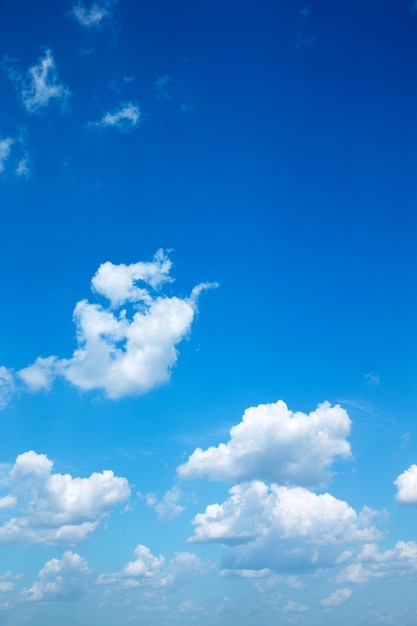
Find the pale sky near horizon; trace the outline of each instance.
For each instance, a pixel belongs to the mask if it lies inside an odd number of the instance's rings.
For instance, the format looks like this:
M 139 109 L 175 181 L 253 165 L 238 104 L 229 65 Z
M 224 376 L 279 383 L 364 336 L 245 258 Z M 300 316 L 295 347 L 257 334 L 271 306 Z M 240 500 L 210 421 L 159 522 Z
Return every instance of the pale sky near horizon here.
M 406 0 L 325 0 L 306 3 L 287 0 L 95 0 L 3 0 L 0 13 L 0 263 L 3 306 L 0 311 L 0 623 L 5 626 L 181 625 L 191 623 L 228 625 L 415 625 L 417 617 L 417 426 L 416 169 L 417 157 L 417 4 Z

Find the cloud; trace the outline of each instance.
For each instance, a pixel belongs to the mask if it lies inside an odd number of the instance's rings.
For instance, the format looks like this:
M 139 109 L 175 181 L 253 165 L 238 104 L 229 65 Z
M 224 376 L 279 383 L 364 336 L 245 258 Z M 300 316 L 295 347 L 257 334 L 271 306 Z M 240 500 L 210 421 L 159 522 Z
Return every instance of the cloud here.
M 7 519 L 0 527 L 0 544 L 23 544 L 40 543 L 73 545 L 85 539 L 111 511 L 115 507 L 126 500 L 131 493 L 126 479 L 114 476 L 112 471 L 106 470 L 101 473 L 94 473 L 88 478 L 74 478 L 68 474 L 52 474 L 53 463 L 45 455 L 29 451 L 18 456 L 9 474 L 10 492 L 1 499 L 8 504 L 1 509 L 12 509 L 15 516 Z
M 25 146 L 25 132 L 21 132 L 19 136 L 0 139 L 0 173 L 1 173 L 7 170 L 19 177 L 28 178 L 31 172 L 29 156 Z
M 114 25 L 114 8 L 116 5 L 118 0 L 102 0 L 93 3 L 88 7 L 85 3 L 79 2 L 74 6 L 70 12 L 70 14 L 77 22 L 83 28 L 90 30 L 94 29 L 98 30 L 110 25 Z
M 194 519 L 195 531 L 189 542 L 217 542 L 229 546 L 229 553 L 224 562 L 224 569 L 270 569 L 275 571 L 292 572 L 335 566 L 335 561 L 346 546 L 360 545 L 380 538 L 381 534 L 371 523 L 374 512 L 366 507 L 358 514 L 345 502 L 327 493 L 318 495 L 300 487 L 293 488 L 283 487 L 273 484 L 269 486 L 259 481 L 237 485 L 230 489 L 230 498 L 221 504 L 210 504 L 203 513 L 197 514 Z
M 77 330 L 78 347 L 70 359 L 59 359 L 53 356 L 46 358 L 39 357 L 33 364 L 19 371 L 18 375 L 32 391 L 50 388 L 55 376 L 61 376 L 82 390 L 102 389 L 108 397 L 115 399 L 125 396 L 145 393 L 157 385 L 168 381 L 178 354 L 176 346 L 189 333 L 193 319 L 197 312 L 197 302 L 200 292 L 216 285 L 203 283 L 193 289 L 190 296 L 185 298 L 162 296 L 159 289 L 163 284 L 172 280 L 169 276 L 171 262 L 160 249 L 151 262 L 115 265 L 108 262 L 101 265 L 92 280 L 92 288 L 95 293 L 108 299 L 111 303 L 108 307 L 83 300 L 77 303 L 73 315 Z M 132 305 L 130 315 L 127 310 L 126 305 Z
M 122 588 L 142 587 L 155 590 L 174 591 L 183 586 L 190 584 L 196 579 L 207 574 L 211 567 L 209 563 L 203 561 L 193 553 L 187 552 L 178 553 L 167 562 L 163 556 L 155 557 L 147 546 L 138 544 L 135 550 L 135 560 L 127 563 L 120 572 L 100 575 L 96 583 L 115 586 Z
M 323 598 L 320 602 L 321 606 L 328 608 L 338 607 L 342 605 L 351 597 L 352 591 L 347 588 L 343 588 L 335 590 L 329 597 Z
M 76 553 L 67 550 L 60 561 L 55 558 L 48 561 L 40 571 L 38 575 L 39 580 L 35 582 L 31 588 L 23 590 L 22 597 L 28 601 L 40 601 L 75 600 L 82 596 L 87 590 L 88 582 L 90 578 L 91 571 L 85 559 Z
M 100 121 L 90 124 L 93 126 L 105 128 L 116 128 L 123 132 L 129 132 L 135 128 L 139 122 L 141 115 L 141 113 L 137 104 L 132 102 L 127 102 L 122 104 L 119 108 L 111 112 L 105 113 Z
M 288 409 L 286 404 L 281 400 L 274 404 L 265 404 L 246 409 L 241 422 L 230 429 L 230 439 L 227 444 L 221 443 L 216 447 L 212 446 L 206 450 L 197 447 L 186 463 L 178 467 L 177 471 L 180 478 L 187 479 L 199 478 L 204 476 L 216 480 L 226 480 L 243 481 L 257 479 L 286 484 L 294 484 L 307 486 L 323 484 L 329 479 L 329 467 L 336 458 L 350 459 L 351 455 L 350 446 L 346 439 L 350 432 L 351 422 L 346 411 L 338 405 L 332 407 L 328 402 L 319 405 L 316 410 L 308 414 L 300 412 L 294 413 Z
M 179 515 L 183 511 L 185 507 L 178 504 L 181 494 L 181 493 L 178 487 L 174 487 L 165 493 L 162 499 L 159 501 L 155 493 L 148 493 L 145 497 L 146 504 L 151 508 L 155 510 L 160 519 L 170 520 Z
M 374 543 L 365 544 L 353 563 L 347 566 L 336 578 L 336 582 L 345 582 L 357 584 L 363 584 L 373 579 L 400 577 L 411 577 L 415 579 L 417 575 L 417 544 L 413 541 L 398 541 L 393 548 L 382 552 L 378 552 L 378 546 Z
M 404 472 L 398 476 L 394 483 L 397 488 L 396 498 L 398 502 L 411 505 L 417 505 L 417 465 L 413 464 Z
M 290 612 L 297 613 L 302 613 L 307 611 L 309 607 L 305 605 L 301 605 L 293 601 L 289 600 L 290 601 L 287 601 L 283 607 L 283 612 L 286 613 Z
M 10 137 L 4 139 L 0 139 L 0 172 L 3 172 L 5 168 L 5 164 L 10 155 L 12 147 L 14 140 Z
M 3 68 L 8 76 L 15 86 L 20 92 L 23 104 L 27 111 L 31 113 L 38 113 L 53 102 L 59 104 L 61 108 L 65 106 L 70 94 L 68 87 L 60 81 L 58 72 L 53 54 L 51 50 L 47 48 L 44 53 L 39 59 L 37 64 L 31 65 L 24 76 L 15 67 L 14 61 L 7 58 L 2 61 Z
M 15 387 L 12 372 L 3 366 L 0 366 L 0 410 L 5 408 L 9 403 L 14 392 Z
M 380 378 L 378 374 L 374 372 L 370 372 L 364 375 L 364 376 L 370 384 L 376 385 L 380 384 Z
M 165 74 L 159 77 L 155 82 L 153 86 L 153 90 L 155 95 L 155 98 L 161 102 L 173 102 L 173 93 L 174 80 L 169 75 Z

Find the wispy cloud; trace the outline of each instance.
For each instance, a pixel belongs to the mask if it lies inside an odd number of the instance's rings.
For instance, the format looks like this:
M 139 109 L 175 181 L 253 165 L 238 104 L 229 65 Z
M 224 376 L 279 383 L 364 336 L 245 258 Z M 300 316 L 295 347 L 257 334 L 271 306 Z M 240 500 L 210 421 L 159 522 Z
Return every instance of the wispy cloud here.
M 0 173 L 6 172 L 23 178 L 28 178 L 31 173 L 31 168 L 29 154 L 26 147 L 26 134 L 23 130 L 20 134 L 14 137 L 6 137 L 2 139 L 0 137 Z
M 157 497 L 156 493 L 150 493 L 145 496 L 146 505 L 155 510 L 158 515 L 159 519 L 165 520 L 169 520 L 181 514 L 185 507 L 179 504 L 181 493 L 178 487 L 173 487 L 172 489 L 168 490 L 160 500 Z
M 375 372 L 368 372 L 370 373 L 366 373 L 364 377 L 368 382 L 369 383 L 373 385 L 377 385 L 380 384 L 380 379 L 379 375 Z
M 309 46 L 315 43 L 315 37 L 306 35 L 306 29 L 307 25 L 310 20 L 312 13 L 310 6 L 306 6 L 298 11 L 296 23 L 296 27 L 295 44 L 298 49 L 305 46 Z
M 24 75 L 16 67 L 16 60 L 7 58 L 3 59 L 2 67 L 19 92 L 23 104 L 26 110 L 31 113 L 38 113 L 43 109 L 54 103 L 59 104 L 60 108 L 65 108 L 70 94 L 69 88 L 63 83 L 60 80 L 58 71 L 52 51 L 48 47 L 35 65 L 30 66 Z
M 70 15 L 74 18 L 81 27 L 89 30 L 96 29 L 96 30 L 105 28 L 105 27 L 114 25 L 114 10 L 119 0 L 100 0 L 89 5 L 83 2 L 77 2 L 70 11 Z
M 8 138 L 0 139 L 0 172 L 3 172 L 5 168 L 5 164 L 10 155 L 12 146 L 14 142 L 14 138 L 9 137 Z
M 323 598 L 320 602 L 321 606 L 328 608 L 338 607 L 346 603 L 347 600 L 351 597 L 352 591 L 347 588 L 344 588 L 335 590 L 329 597 Z
M 136 103 L 132 102 L 128 102 L 123 104 L 118 108 L 112 111 L 105 113 L 99 122 L 94 122 L 89 126 L 93 126 L 105 128 L 116 128 L 123 132 L 130 132 L 138 125 L 141 115 L 140 109 Z

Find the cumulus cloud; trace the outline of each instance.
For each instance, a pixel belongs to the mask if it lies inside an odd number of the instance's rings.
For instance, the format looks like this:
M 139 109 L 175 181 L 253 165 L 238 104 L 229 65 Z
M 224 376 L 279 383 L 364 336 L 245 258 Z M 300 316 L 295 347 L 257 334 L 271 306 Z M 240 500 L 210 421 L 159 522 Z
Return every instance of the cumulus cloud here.
M 398 502 L 411 505 L 417 505 L 417 465 L 412 464 L 407 470 L 398 476 L 394 483 L 397 488 L 396 498 Z
M 152 493 L 147 494 L 145 498 L 146 504 L 151 508 L 155 510 L 160 519 L 168 520 L 178 516 L 183 511 L 185 507 L 179 504 L 181 493 L 178 487 L 175 486 L 164 494 L 161 500 L 157 498 L 156 494 Z
M 265 404 L 246 409 L 241 422 L 230 430 L 230 439 L 227 444 L 221 443 L 216 447 L 212 446 L 206 450 L 197 447 L 186 463 L 178 467 L 177 471 L 180 478 L 187 479 L 206 477 L 217 480 L 245 481 L 255 479 L 265 480 L 279 483 L 309 486 L 324 484 L 329 477 L 329 467 L 336 458 L 350 459 L 351 455 L 350 446 L 346 439 L 350 432 L 351 422 L 346 411 L 338 405 L 332 407 L 328 402 L 319 405 L 316 410 L 307 414 L 300 412 L 293 413 L 282 400 L 274 404 Z
M 111 511 L 115 507 L 126 500 L 131 493 L 126 479 L 114 476 L 112 471 L 106 470 L 101 473 L 94 473 L 88 478 L 73 477 L 68 474 L 52 473 L 53 463 L 45 455 L 29 451 L 18 456 L 9 474 L 10 492 L 1 499 L 8 505 L 0 508 L 4 519 L 4 511 L 11 509 L 14 517 L 8 517 L 0 527 L 0 544 L 26 544 L 35 543 L 64 544 L 72 545 L 85 539 Z
M 59 74 L 52 51 L 50 49 L 46 49 L 43 55 L 39 59 L 37 63 L 31 66 L 24 75 L 15 68 L 15 63 L 9 59 L 3 60 L 3 68 L 16 87 L 20 92 L 23 104 L 27 111 L 31 113 L 37 113 L 54 102 L 58 104 L 62 107 L 66 105 L 70 92 L 68 87 L 60 81 Z
M 204 512 L 196 515 L 193 522 L 196 528 L 190 542 L 218 542 L 229 546 L 229 554 L 224 563 L 225 569 L 269 569 L 277 571 L 294 571 L 333 566 L 338 556 L 349 545 L 359 545 L 380 538 L 380 533 L 371 523 L 373 512 L 365 507 L 359 515 L 345 502 L 327 493 L 318 495 L 300 487 L 293 488 L 283 487 L 273 484 L 269 486 L 259 480 L 234 486 L 230 491 L 230 496 L 223 504 L 210 504 Z
M 117 586 L 123 588 L 142 587 L 155 590 L 174 591 L 183 586 L 190 584 L 196 579 L 207 574 L 211 567 L 209 563 L 203 561 L 193 553 L 187 552 L 178 553 L 168 561 L 162 556 L 157 557 L 153 555 L 148 547 L 138 544 L 134 552 L 135 560 L 127 563 L 121 571 L 109 574 L 101 574 L 97 580 L 98 584 Z
M 129 132 L 135 128 L 139 122 L 141 115 L 139 107 L 135 102 L 127 102 L 122 104 L 119 108 L 104 114 L 101 120 L 92 124 L 92 126 L 107 128 L 116 128 L 123 132 Z
M 338 576 L 336 582 L 345 582 L 357 584 L 362 584 L 376 578 L 409 577 L 415 578 L 417 575 L 417 544 L 413 541 L 398 541 L 393 548 L 383 552 L 379 552 L 377 544 L 373 542 L 365 544 L 353 563 L 347 566 Z
M 31 390 L 48 389 L 56 376 L 62 376 L 81 390 L 102 389 L 108 397 L 113 398 L 144 393 L 156 386 L 169 380 L 171 371 L 177 359 L 177 344 L 187 336 L 197 310 L 197 301 L 201 291 L 216 285 L 204 283 L 194 288 L 189 297 L 181 298 L 161 295 L 160 289 L 163 284 L 172 280 L 169 276 L 171 263 L 163 251 L 158 251 L 151 262 L 115 265 L 108 262 L 101 265 L 91 283 L 95 293 L 108 299 L 110 303 L 107 307 L 100 304 L 92 304 L 85 300 L 78 302 L 73 315 L 77 330 L 78 347 L 70 359 L 59 359 L 55 357 L 39 358 L 30 366 L 20 370 L 19 375 Z M 133 310 L 128 314 L 127 305 Z
M 101 0 L 91 4 L 90 7 L 83 2 L 76 3 L 70 12 L 70 14 L 80 26 L 89 30 L 96 29 L 101 29 L 114 23 L 114 9 L 118 0 Z
M 342 605 L 351 597 L 352 591 L 347 588 L 343 588 L 335 590 L 329 597 L 323 598 L 320 602 L 321 606 L 328 608 L 338 607 Z
M 38 601 L 75 600 L 86 593 L 91 572 L 85 559 L 76 553 L 67 551 L 61 560 L 55 558 L 48 561 L 40 571 L 38 575 L 39 580 L 35 582 L 31 588 L 23 590 L 21 595 L 25 600 L 33 602 Z

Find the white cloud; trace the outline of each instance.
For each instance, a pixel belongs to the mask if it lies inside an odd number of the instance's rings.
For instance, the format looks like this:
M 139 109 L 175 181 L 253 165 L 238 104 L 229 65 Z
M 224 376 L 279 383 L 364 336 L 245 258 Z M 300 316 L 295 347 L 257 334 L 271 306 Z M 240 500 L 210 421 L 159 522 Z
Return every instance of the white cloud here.
M 113 398 L 144 393 L 156 386 L 169 380 L 172 367 L 176 362 L 178 353 L 176 346 L 188 334 L 197 309 L 197 299 L 202 290 L 216 285 L 204 283 L 194 288 L 188 298 L 162 296 L 159 291 L 162 284 L 171 280 L 168 275 L 172 264 L 162 251 L 158 251 L 151 263 L 139 263 L 127 265 L 102 264 L 92 280 L 93 291 L 110 299 L 110 306 L 106 307 L 83 300 L 77 303 L 74 312 L 74 319 L 77 329 L 78 347 L 70 359 L 59 359 L 55 357 L 39 358 L 32 365 L 17 372 L 32 391 L 50 387 L 54 377 L 60 375 L 82 390 L 102 389 L 108 397 Z M 133 304 L 132 311 L 129 316 L 127 309 L 119 307 Z
M 398 502 L 411 505 L 417 505 L 417 465 L 412 464 L 407 470 L 398 476 L 394 483 L 397 488 L 396 498 Z
M 70 12 L 70 15 L 75 18 L 75 19 L 81 27 L 88 29 L 100 29 L 113 23 L 114 19 L 114 8 L 117 3 L 117 0 L 101 0 L 91 4 L 89 7 L 83 2 L 79 2 L 74 6 Z
M 0 139 L 0 172 L 4 172 L 5 164 L 9 157 L 11 152 L 11 148 L 14 142 L 13 138 L 8 137 L 4 139 Z
M 345 582 L 357 584 L 362 584 L 376 578 L 410 577 L 415 578 L 417 575 L 417 544 L 413 541 L 398 541 L 393 548 L 382 552 L 378 552 L 378 546 L 374 543 L 368 543 L 364 545 L 359 555 L 356 557 L 355 562 L 345 568 L 338 576 L 336 582 Z
M 100 575 L 97 581 L 98 584 L 113 585 L 122 588 L 143 587 L 158 590 L 173 591 L 192 582 L 196 579 L 207 574 L 211 566 L 192 553 L 188 552 L 178 553 L 167 562 L 163 556 L 155 557 L 147 546 L 138 544 L 134 552 L 136 559 L 126 564 L 120 572 Z
M 283 607 L 283 612 L 286 613 L 291 612 L 296 613 L 300 613 L 305 612 L 308 610 L 308 606 L 304 605 L 301 605 L 291 600 L 288 600 Z
M 380 383 L 380 379 L 379 375 L 375 372 L 368 372 L 370 373 L 366 373 L 364 377 L 369 383 L 375 385 L 379 385 Z
M 338 607 L 342 605 L 351 597 L 352 591 L 347 588 L 344 588 L 335 590 L 329 597 L 323 598 L 320 602 L 321 606 L 328 608 L 333 607 Z
M 0 410 L 6 408 L 10 401 L 14 391 L 14 383 L 13 376 L 10 370 L 9 370 L 3 366 L 0 366 Z
M 19 371 L 19 375 L 24 381 L 30 390 L 35 392 L 42 389 L 49 390 L 57 373 L 57 358 L 53 356 L 46 358 L 38 357 L 33 365 L 26 367 Z
M 39 580 L 35 582 L 30 589 L 25 589 L 21 595 L 28 601 L 33 601 L 76 600 L 87 591 L 88 582 L 90 577 L 91 571 L 85 559 L 76 553 L 67 551 L 61 560 L 55 558 L 48 561 L 40 571 L 38 576 Z
M 231 497 L 221 504 L 210 504 L 204 513 L 195 515 L 193 522 L 196 528 L 190 542 L 218 542 L 229 546 L 229 554 L 224 563 L 225 569 L 269 569 L 277 571 L 294 571 L 334 566 L 336 558 L 350 545 L 359 545 L 379 538 L 380 534 L 370 521 L 374 513 L 366 507 L 359 515 L 345 502 L 327 493 L 318 495 L 300 487 L 290 488 L 273 485 L 269 486 L 259 481 L 234 486 L 230 491 Z
M 329 467 L 337 457 L 347 459 L 351 457 L 351 450 L 346 438 L 350 432 L 351 421 L 346 411 L 338 405 L 332 407 L 328 402 L 319 405 L 317 409 L 307 415 L 301 412 L 293 413 L 282 400 L 274 404 L 265 404 L 246 409 L 241 422 L 230 430 L 230 439 L 227 444 L 221 443 L 216 447 L 212 446 L 206 450 L 197 447 L 186 463 L 178 467 L 177 471 L 180 478 L 189 479 L 206 476 L 216 480 L 232 480 L 243 481 L 258 479 L 287 484 L 293 484 L 309 486 L 323 484 L 329 477 Z
M 178 516 L 183 511 L 185 507 L 179 504 L 181 493 L 178 487 L 176 486 L 166 492 L 161 500 L 157 498 L 156 494 L 152 493 L 147 494 L 145 497 L 146 504 L 151 508 L 155 510 L 159 518 L 168 520 Z
M 50 105 L 52 101 L 58 102 L 61 106 L 65 105 L 70 94 L 68 87 L 60 81 L 58 72 L 53 54 L 50 49 L 46 49 L 44 55 L 38 59 L 38 63 L 29 68 L 25 77 L 22 77 L 15 73 L 11 76 L 22 88 L 22 97 L 23 103 L 27 111 L 34 113 L 39 112 L 41 109 Z
M 94 126 L 106 128 L 114 127 L 124 132 L 128 132 L 134 129 L 137 125 L 141 116 L 140 110 L 137 104 L 132 102 L 127 102 L 122 104 L 119 108 L 111 112 L 108 112 L 104 114 L 101 120 L 92 124 Z
M 53 463 L 44 455 L 29 451 L 18 456 L 10 472 L 10 492 L 3 499 L 8 499 L 8 508 L 13 508 L 16 516 L 8 518 L 0 527 L 0 544 L 27 543 L 74 544 L 85 539 L 110 512 L 113 508 L 127 499 L 130 494 L 127 479 L 114 476 L 112 471 L 106 470 L 101 473 L 94 473 L 88 478 L 74 478 L 68 474 L 52 474 Z

